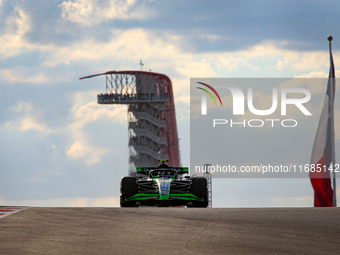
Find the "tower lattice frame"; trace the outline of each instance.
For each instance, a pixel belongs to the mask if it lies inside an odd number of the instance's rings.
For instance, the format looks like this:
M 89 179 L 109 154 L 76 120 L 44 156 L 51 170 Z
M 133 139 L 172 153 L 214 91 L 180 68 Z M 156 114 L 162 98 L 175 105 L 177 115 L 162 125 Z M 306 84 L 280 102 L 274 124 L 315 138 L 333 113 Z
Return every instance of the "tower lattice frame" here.
M 98 94 L 98 104 L 128 104 L 128 145 L 130 154 L 129 159 L 129 163 L 131 164 L 130 171 L 134 170 L 136 166 L 156 166 L 159 159 L 168 159 L 171 166 L 181 166 L 179 143 L 176 119 L 174 99 L 172 85 L 170 78 L 164 74 L 152 72 L 126 70 L 128 71 L 110 71 L 83 77 L 79 79 L 84 79 L 104 75 L 106 76 L 105 83 L 106 89 L 105 93 Z

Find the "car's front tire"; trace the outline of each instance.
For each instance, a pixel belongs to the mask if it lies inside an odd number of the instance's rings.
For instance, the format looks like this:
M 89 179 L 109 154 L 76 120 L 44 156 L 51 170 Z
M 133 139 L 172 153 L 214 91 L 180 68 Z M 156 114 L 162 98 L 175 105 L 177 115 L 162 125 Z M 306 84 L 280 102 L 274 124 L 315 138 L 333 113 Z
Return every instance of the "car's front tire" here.
M 202 199 L 202 201 L 193 201 L 192 203 L 192 207 L 207 207 L 208 205 L 208 196 L 207 179 L 204 177 L 193 177 L 192 179 L 191 190 L 192 194 Z
M 136 206 L 136 205 L 135 201 L 126 201 L 126 198 L 128 198 L 132 196 L 137 193 L 138 189 L 136 181 L 136 178 L 132 176 L 126 176 L 121 179 L 121 185 L 120 190 L 121 194 L 120 199 L 120 206 L 123 207 L 132 207 Z

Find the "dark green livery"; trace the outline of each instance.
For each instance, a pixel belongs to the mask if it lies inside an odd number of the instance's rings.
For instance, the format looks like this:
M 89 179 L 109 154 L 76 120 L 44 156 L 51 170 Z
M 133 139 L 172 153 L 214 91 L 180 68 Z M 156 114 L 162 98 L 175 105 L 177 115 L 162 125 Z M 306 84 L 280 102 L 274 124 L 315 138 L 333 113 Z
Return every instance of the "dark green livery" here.
M 158 167 L 136 167 L 136 176 L 126 176 L 121 179 L 121 195 L 120 197 L 121 207 L 148 206 L 177 206 L 200 207 L 208 207 L 207 190 L 207 180 L 203 177 L 190 177 L 188 174 L 188 167 L 170 167 L 162 161 Z

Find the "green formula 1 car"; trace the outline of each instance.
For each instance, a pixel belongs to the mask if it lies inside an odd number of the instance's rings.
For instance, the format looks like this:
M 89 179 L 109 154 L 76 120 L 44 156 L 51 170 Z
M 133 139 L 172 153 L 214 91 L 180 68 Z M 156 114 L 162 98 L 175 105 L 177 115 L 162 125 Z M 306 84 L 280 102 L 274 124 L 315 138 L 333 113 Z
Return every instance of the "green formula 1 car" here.
M 208 207 L 207 182 L 206 177 L 192 177 L 188 176 L 188 167 L 170 167 L 164 163 L 166 162 L 161 160 L 161 164 L 157 167 L 136 167 L 136 176 L 126 176 L 121 179 L 120 192 L 121 192 L 120 201 L 121 207 L 133 207 L 141 205 L 152 206 L 177 206 L 200 207 Z

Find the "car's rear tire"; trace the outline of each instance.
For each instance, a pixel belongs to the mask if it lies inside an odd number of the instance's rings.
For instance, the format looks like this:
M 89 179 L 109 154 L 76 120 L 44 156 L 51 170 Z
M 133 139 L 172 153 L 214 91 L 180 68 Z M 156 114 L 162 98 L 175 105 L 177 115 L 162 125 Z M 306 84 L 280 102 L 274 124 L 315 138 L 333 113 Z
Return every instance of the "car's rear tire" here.
M 136 205 L 135 201 L 126 201 L 125 199 L 130 197 L 137 193 L 138 189 L 136 181 L 136 178 L 132 176 L 126 176 L 121 179 L 121 185 L 120 189 L 121 189 L 120 203 L 121 207 L 132 207 L 136 206 Z
M 193 179 L 192 177 L 191 191 L 194 195 L 202 199 L 202 201 L 193 201 L 192 203 L 192 207 L 207 207 L 208 205 L 208 196 L 207 179 L 204 177 L 194 177 Z

